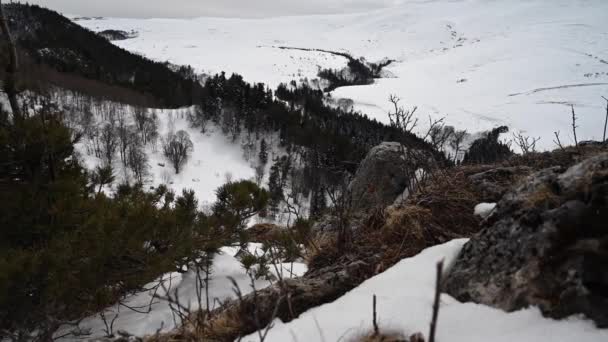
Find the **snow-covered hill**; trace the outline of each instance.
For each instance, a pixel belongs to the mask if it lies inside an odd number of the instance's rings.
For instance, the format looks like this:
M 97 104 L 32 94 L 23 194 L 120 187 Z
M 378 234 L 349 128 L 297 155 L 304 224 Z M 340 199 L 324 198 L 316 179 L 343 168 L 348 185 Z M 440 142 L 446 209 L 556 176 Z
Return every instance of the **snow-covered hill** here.
M 397 78 L 382 79 L 370 86 L 345 87 L 336 90 L 332 96 L 352 98 L 357 109 L 385 122 L 389 94 L 398 94 L 407 104 L 420 106 L 421 122 L 427 122 L 427 115 L 446 116 L 449 124 L 474 132 L 506 124 L 529 135 L 543 137 L 539 144 L 543 148 L 553 148 L 553 131 L 560 131 L 562 140 L 569 141 L 571 136 L 570 105 L 574 105 L 579 116 L 578 136 L 581 140 L 602 138 L 605 101 L 600 97 L 608 95 L 608 2 L 601 0 L 438 0 L 426 1 L 402 0 L 399 5 L 357 14 L 308 16 L 253 19 L 201 18 L 193 19 L 108 19 L 77 22 L 96 31 L 115 29 L 140 32 L 140 37 L 115 43 L 123 47 L 154 59 L 192 65 L 199 70 L 211 73 L 222 71 L 241 73 L 247 81 L 265 82 L 272 86 L 295 79 L 315 78 L 319 67 L 343 67 L 347 60 L 327 53 L 279 49 L 278 46 L 326 49 L 349 52 L 355 56 L 363 56 L 372 61 L 387 57 L 399 61 L 388 68 Z

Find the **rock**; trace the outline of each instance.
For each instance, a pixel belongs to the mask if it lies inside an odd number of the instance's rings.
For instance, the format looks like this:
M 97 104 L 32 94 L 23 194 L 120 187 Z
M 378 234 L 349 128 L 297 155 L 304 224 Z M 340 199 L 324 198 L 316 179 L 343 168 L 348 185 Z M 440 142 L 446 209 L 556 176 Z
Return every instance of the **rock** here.
M 370 209 L 383 208 L 391 204 L 404 193 L 404 191 L 408 186 L 411 177 L 424 163 L 428 163 L 429 157 L 426 153 L 418 150 L 409 150 L 403 147 L 400 143 L 394 142 L 384 142 L 379 145 L 371 149 L 366 158 L 362 161 L 358 170 L 349 187 L 352 194 L 353 204 L 356 210 L 370 211 Z
M 554 318 L 562 318 L 575 314 L 583 314 L 595 321 L 598 327 L 608 327 L 608 154 L 604 153 L 573 166 L 566 171 L 559 167 L 542 170 L 530 176 L 502 198 L 495 211 L 483 224 L 483 230 L 465 245 L 443 284 L 443 290 L 460 301 L 481 303 L 510 311 L 521 309 L 531 305 L 538 306 L 545 315 Z
M 361 226 L 372 211 L 376 209 L 382 210 L 391 205 L 397 205 L 409 197 L 408 187 L 410 180 L 423 165 L 428 166 L 432 159 L 428 153 L 418 150 L 411 150 L 396 142 L 384 142 L 371 149 L 360 165 L 348 188 L 351 196 L 351 207 L 347 225 L 351 231 L 356 231 Z M 320 239 L 330 239 L 335 236 L 340 226 L 340 219 L 332 214 L 327 214 L 320 219 L 312 226 L 312 232 Z
M 522 178 L 528 175 L 532 172 L 532 168 L 525 166 L 517 166 L 513 167 L 501 167 L 495 168 L 469 176 L 469 179 L 473 185 L 480 193 L 484 202 L 497 202 L 512 186 L 519 178 Z

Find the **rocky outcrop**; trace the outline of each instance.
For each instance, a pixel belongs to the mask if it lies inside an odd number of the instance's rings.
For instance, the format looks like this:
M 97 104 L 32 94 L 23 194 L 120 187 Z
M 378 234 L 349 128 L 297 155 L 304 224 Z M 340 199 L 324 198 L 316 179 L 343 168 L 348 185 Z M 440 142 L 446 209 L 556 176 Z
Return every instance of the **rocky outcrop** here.
M 350 197 L 348 201 L 349 210 L 348 225 L 352 231 L 356 231 L 371 212 L 377 209 L 381 210 L 397 201 L 401 204 L 409 195 L 409 190 L 415 187 L 415 181 L 416 171 L 425 166 L 427 168 L 432 159 L 428 153 L 420 150 L 408 149 L 396 142 L 384 142 L 370 150 L 366 157 L 361 163 L 356 173 L 348 187 Z M 340 218 L 329 213 L 317 221 L 312 229 L 316 236 L 321 239 L 330 237 L 336 234 L 337 230 L 341 225 Z
M 367 156 L 362 162 L 351 183 L 349 188 L 352 194 L 352 198 L 353 204 L 357 210 L 366 210 L 378 208 L 383 208 L 391 204 L 400 196 L 401 196 L 410 183 L 411 177 L 422 165 L 429 162 L 429 156 L 424 152 L 417 150 L 410 150 L 404 147 L 400 143 L 394 142 L 384 142 L 379 145 L 371 149 Z
M 532 172 L 532 168 L 525 166 L 514 166 L 512 167 L 498 167 L 482 172 L 474 174 L 468 177 L 472 184 L 478 191 L 484 202 L 496 202 L 501 199 L 506 192 L 510 189 L 517 180 L 526 176 Z
M 542 170 L 530 176 L 502 198 L 493 214 L 483 224 L 483 230 L 466 244 L 443 284 L 445 292 L 462 301 L 470 301 L 494 306 L 509 311 L 517 310 L 532 305 L 538 306 L 548 317 L 559 318 L 581 313 L 594 320 L 599 327 L 608 327 L 608 154 L 600 154 L 565 170 L 559 167 Z

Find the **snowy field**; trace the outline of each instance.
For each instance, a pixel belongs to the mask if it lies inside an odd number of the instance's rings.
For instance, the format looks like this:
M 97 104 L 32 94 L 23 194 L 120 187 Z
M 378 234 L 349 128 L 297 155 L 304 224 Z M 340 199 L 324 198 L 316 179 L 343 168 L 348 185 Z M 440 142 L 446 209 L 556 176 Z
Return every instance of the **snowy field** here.
M 422 131 L 430 115 L 436 118 L 446 116 L 447 123 L 474 133 L 505 124 L 534 137 L 543 137 L 538 146 L 553 149 L 553 131 L 560 131 L 563 142 L 571 142 L 570 104 L 574 105 L 579 116 L 578 140 L 601 139 L 606 102 L 600 96 L 608 96 L 608 1 L 602 0 L 433 0 L 427 1 L 403 0 L 397 5 L 364 13 L 251 19 L 209 18 L 185 19 L 107 19 L 78 21 L 82 25 L 96 31 L 107 29 L 137 30 L 139 38 L 116 42 L 119 46 L 157 60 L 167 60 L 179 64 L 190 64 L 201 72 L 214 73 L 221 71 L 241 73 L 249 82 L 263 82 L 275 87 L 278 83 L 315 77 L 319 67 L 339 68 L 345 66 L 345 59 L 324 53 L 277 49 L 277 45 L 343 51 L 374 61 L 387 57 L 396 60 L 387 70 L 396 77 L 379 80 L 375 85 L 339 88 L 334 92 L 333 97 L 354 99 L 356 108 L 386 123 L 389 94 L 398 94 L 408 106 L 418 105 Z

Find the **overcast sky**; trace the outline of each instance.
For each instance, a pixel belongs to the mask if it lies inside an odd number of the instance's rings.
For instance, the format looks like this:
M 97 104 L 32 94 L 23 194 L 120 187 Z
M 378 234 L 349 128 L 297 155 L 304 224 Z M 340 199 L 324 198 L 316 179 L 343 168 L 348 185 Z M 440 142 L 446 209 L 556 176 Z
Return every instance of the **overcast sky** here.
M 87 16 L 142 17 L 187 17 L 210 16 L 237 17 L 260 17 L 284 15 L 317 14 L 354 12 L 381 7 L 395 0 L 29 0 L 30 3 L 35 3 L 63 13 Z

